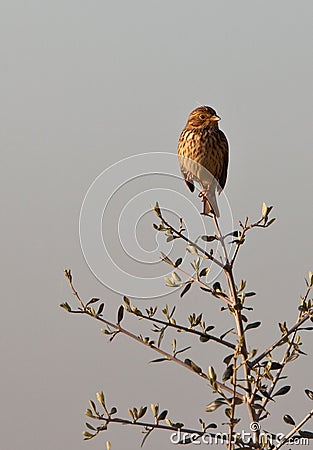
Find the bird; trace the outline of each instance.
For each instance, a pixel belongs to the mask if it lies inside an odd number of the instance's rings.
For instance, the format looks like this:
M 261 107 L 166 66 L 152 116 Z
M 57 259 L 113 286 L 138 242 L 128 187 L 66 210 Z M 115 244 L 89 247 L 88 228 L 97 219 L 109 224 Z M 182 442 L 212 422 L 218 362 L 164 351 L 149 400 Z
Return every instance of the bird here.
M 202 189 L 199 195 L 204 205 L 202 214 L 207 215 L 211 213 L 217 217 L 221 217 L 216 198 L 216 191 L 220 194 L 225 186 L 227 177 L 229 154 L 229 148 L 227 139 L 224 133 L 219 128 L 218 122 L 220 118 L 212 107 L 206 106 L 200 106 L 193 110 L 190 114 L 187 122 L 180 135 L 178 146 L 178 154 L 181 171 L 187 186 L 193 193 L 195 188 L 194 182 L 199 183 Z

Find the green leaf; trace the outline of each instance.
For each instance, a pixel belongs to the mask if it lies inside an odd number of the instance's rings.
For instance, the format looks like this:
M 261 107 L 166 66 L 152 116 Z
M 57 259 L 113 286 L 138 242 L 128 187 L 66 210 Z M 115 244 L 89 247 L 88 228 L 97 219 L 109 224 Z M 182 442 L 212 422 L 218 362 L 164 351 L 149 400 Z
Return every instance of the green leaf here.
M 222 341 L 226 336 L 226 335 L 235 330 L 233 329 L 235 328 L 232 328 L 228 330 L 221 335 L 220 338 Z
M 254 322 L 249 324 L 245 327 L 245 331 L 249 330 L 250 329 L 258 328 L 261 324 L 261 323 L 259 320 L 258 322 Z
M 301 431 L 298 431 L 300 436 L 307 439 L 313 439 L 313 432 L 309 431 L 299 430 Z
M 262 218 L 265 218 L 267 215 L 268 208 L 265 202 L 263 202 L 262 207 Z
M 223 372 L 222 381 L 225 382 L 230 379 L 233 374 L 233 365 L 229 365 L 226 369 L 224 373 Z
M 175 263 L 175 267 L 179 267 L 177 266 L 181 265 L 182 261 L 183 261 L 182 258 L 178 258 Z
M 140 407 L 139 413 L 138 414 L 138 418 L 141 418 L 146 414 L 147 410 L 147 406 L 143 406 L 145 407 Z
M 221 398 L 219 398 L 209 403 L 206 407 L 205 411 L 208 412 L 213 412 L 221 406 L 221 405 L 226 404 L 225 400 Z
M 119 323 L 123 320 L 124 312 L 124 306 L 122 305 L 121 304 L 118 310 L 117 321 L 118 324 L 121 324 Z
M 91 408 L 94 412 L 95 413 L 97 413 L 95 403 L 91 400 L 89 400 L 89 404 Z
M 309 390 L 310 389 L 305 389 L 305 393 L 311 401 L 312 399 L 313 401 L 313 391 Z
M 197 373 L 202 373 L 202 369 L 196 364 L 191 360 L 188 358 L 186 358 L 184 362 L 186 363 L 184 364 L 186 364 L 192 368 L 192 370 L 196 372 Z
M 234 231 L 229 233 L 225 235 L 225 237 L 227 236 L 231 236 L 239 238 L 238 237 L 242 234 L 237 230 Z
M 186 351 L 190 349 L 191 347 L 192 346 L 187 346 L 189 347 L 186 347 L 176 352 L 175 355 L 177 355 Z
M 133 422 L 134 420 L 135 422 L 135 416 L 133 411 L 132 411 L 129 407 L 128 412 Z
M 89 417 L 92 417 L 93 415 L 92 411 L 88 408 L 85 410 L 85 415 Z
M 150 363 L 154 363 L 166 361 L 169 359 L 165 358 L 157 358 L 159 359 L 155 359 L 151 361 L 150 362 Z
M 216 236 L 210 235 L 212 236 L 204 235 L 200 237 L 202 238 L 201 239 L 206 242 L 211 242 L 218 239 Z
M 208 371 L 208 376 L 211 382 L 215 382 L 216 380 L 216 374 L 213 367 L 211 366 L 209 366 Z
M 292 361 L 296 360 L 299 356 L 298 354 L 294 353 L 293 353 L 286 359 L 286 363 L 292 362 Z
M 283 416 L 283 420 L 288 424 L 295 426 L 296 424 L 294 420 L 290 415 L 287 414 Z
M 256 292 L 246 292 L 245 295 L 247 297 L 251 297 L 256 295 Z
M 200 289 L 206 292 L 212 293 L 212 290 L 208 288 L 203 288 L 205 287 L 200 286 Z
M 86 306 L 90 306 L 89 305 L 97 302 L 101 300 L 98 298 L 93 298 L 87 302 L 86 305 Z
M 179 282 L 182 281 L 178 274 L 175 272 L 173 272 L 172 275 L 172 277 L 174 280 Z
M 96 314 L 97 316 L 101 316 L 104 309 L 105 304 L 103 303 L 101 303 Z
M 191 244 L 187 246 L 186 249 L 189 253 L 198 255 L 198 253 L 197 249 L 193 244 L 192 246 Z
M 271 361 L 271 365 L 269 369 L 270 370 L 278 370 L 284 367 L 282 364 L 274 361 Z M 270 361 L 267 361 L 263 363 L 261 364 L 265 366 L 265 365 Z
M 291 388 L 292 387 L 287 385 L 281 388 L 274 394 L 273 393 L 273 397 L 278 396 L 284 395 L 288 393 L 290 390 Z
M 71 312 L 71 308 L 69 304 L 66 302 L 59 305 L 59 306 L 69 312 Z
M 72 282 L 72 278 L 71 269 L 65 269 L 64 272 L 65 277 L 69 280 L 70 284 Z
M 233 357 L 233 354 L 229 354 L 231 355 L 226 356 L 223 361 L 224 363 L 228 366 Z
M 244 290 L 246 286 L 246 281 L 244 280 L 240 280 L 240 285 L 238 291 L 239 292 L 240 292 Z
M 222 291 L 222 290 L 221 286 L 219 282 L 215 282 L 213 285 L 213 290 L 218 291 Z
M 103 406 L 105 405 L 104 393 L 102 392 L 97 392 L 96 395 L 96 397 L 99 403 Z
M 175 283 L 172 279 L 168 277 L 164 277 L 164 279 L 166 286 L 171 287 L 177 287 Z
M 159 406 L 160 405 L 151 403 L 150 407 L 154 417 L 157 417 L 159 408 Z
M 124 296 L 123 299 L 123 301 L 127 304 L 125 305 L 130 306 L 130 301 L 128 297 Z
M 167 416 L 168 412 L 169 411 L 165 410 L 163 411 L 159 414 L 158 419 L 159 421 L 164 420 L 165 420 L 166 416 Z
M 159 204 L 157 201 L 154 206 L 152 204 L 151 206 L 153 210 L 157 217 L 161 218 L 161 213 L 160 209 Z
M 266 223 L 266 227 L 268 227 L 273 224 L 276 220 L 276 218 L 272 218 L 271 220 Z
M 180 299 L 181 298 L 190 290 L 192 283 L 193 282 L 190 282 L 186 284 L 183 290 L 180 295 Z
M 232 413 L 232 409 L 230 408 L 225 408 L 225 412 L 224 410 L 226 416 L 229 418 L 231 418 Z
M 93 438 L 95 435 L 96 434 L 92 434 L 86 431 L 84 431 L 83 434 L 85 438 L 84 439 L 84 440 L 88 440 Z
M 204 268 L 200 271 L 200 272 L 199 276 L 202 277 L 207 276 L 210 271 L 210 268 L 208 267 Z

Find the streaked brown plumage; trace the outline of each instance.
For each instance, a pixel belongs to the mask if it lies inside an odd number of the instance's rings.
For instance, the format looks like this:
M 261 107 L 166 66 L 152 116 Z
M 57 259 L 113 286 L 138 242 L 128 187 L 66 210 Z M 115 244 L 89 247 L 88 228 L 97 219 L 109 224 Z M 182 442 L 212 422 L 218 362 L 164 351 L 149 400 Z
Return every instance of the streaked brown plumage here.
M 187 123 L 180 136 L 178 147 L 178 153 L 181 170 L 183 174 L 187 185 L 192 192 L 194 191 L 194 181 L 198 182 L 202 187 L 202 191 L 199 195 L 204 203 L 203 215 L 211 212 L 218 217 L 220 216 L 216 198 L 216 190 L 220 193 L 223 189 L 226 183 L 228 163 L 228 144 L 227 139 L 223 132 L 219 130 L 218 123 L 220 118 L 212 108 L 207 106 L 200 106 L 190 113 Z

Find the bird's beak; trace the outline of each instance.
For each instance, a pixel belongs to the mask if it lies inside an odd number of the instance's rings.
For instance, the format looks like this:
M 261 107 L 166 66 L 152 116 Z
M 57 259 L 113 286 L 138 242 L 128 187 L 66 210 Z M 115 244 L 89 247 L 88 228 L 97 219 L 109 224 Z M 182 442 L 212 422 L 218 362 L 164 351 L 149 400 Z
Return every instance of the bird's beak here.
M 216 115 L 212 115 L 214 116 L 211 116 L 210 120 L 214 121 L 218 121 L 222 119 L 218 116 Z

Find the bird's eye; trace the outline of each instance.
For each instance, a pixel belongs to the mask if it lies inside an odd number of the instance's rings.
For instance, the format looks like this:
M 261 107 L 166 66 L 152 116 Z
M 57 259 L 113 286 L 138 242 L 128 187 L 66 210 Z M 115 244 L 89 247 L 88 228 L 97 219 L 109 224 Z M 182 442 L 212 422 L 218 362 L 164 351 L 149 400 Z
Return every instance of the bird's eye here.
M 206 117 L 204 114 L 200 114 L 199 118 L 200 116 L 200 119 L 204 120 Z

